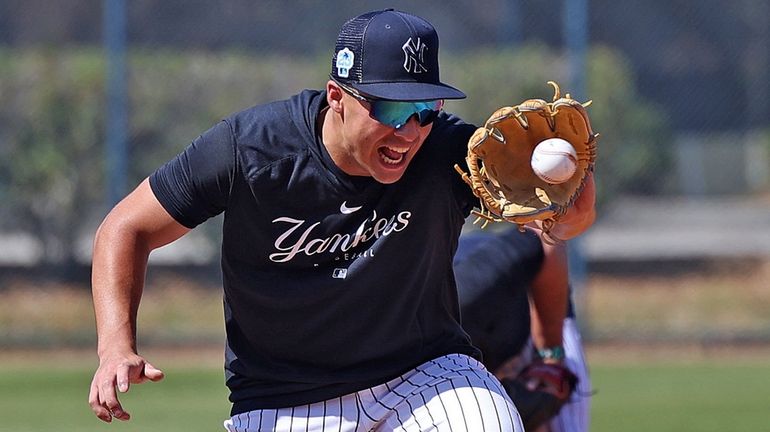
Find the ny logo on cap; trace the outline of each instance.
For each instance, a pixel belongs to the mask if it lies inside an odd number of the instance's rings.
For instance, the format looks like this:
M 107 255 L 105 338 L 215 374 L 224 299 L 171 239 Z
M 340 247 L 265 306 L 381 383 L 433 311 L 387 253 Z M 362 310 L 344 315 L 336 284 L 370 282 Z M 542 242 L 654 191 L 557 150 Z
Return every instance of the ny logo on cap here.
M 417 38 L 416 43 L 410 37 L 401 48 L 405 54 L 404 68 L 407 72 L 414 73 L 420 73 L 427 72 L 427 69 L 424 64 L 424 53 L 428 46 L 421 42 L 420 38 Z

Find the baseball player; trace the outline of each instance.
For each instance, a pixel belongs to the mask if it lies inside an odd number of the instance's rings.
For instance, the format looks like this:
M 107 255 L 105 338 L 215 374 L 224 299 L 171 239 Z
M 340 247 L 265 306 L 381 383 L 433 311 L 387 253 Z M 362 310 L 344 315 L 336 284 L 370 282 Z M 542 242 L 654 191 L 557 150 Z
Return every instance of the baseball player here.
M 506 389 L 517 389 L 508 393 L 519 409 L 528 431 L 546 423 L 552 432 L 583 432 L 588 430 L 590 405 L 590 380 L 580 337 L 574 318 L 574 312 L 568 291 L 566 245 L 542 242 L 535 232 L 508 229 L 501 231 L 477 231 L 461 236 L 454 264 L 464 327 L 471 337 L 473 343 L 482 350 L 485 366 L 505 382 L 516 379 L 522 369 L 533 362 L 563 364 L 578 376 L 577 387 L 565 403 L 553 398 L 545 399 L 520 387 L 505 385 Z
M 142 292 L 148 255 L 152 250 L 176 240 L 211 217 L 224 212 L 221 254 L 226 335 L 225 373 L 232 409 L 224 425 L 228 431 L 493 431 L 522 431 L 521 418 L 498 380 L 478 360 L 480 354 L 461 327 L 452 260 L 464 220 L 478 201 L 452 167 L 464 160 L 467 142 L 476 127 L 442 111 L 443 100 L 464 98 L 465 94 L 439 80 L 438 34 L 426 20 L 401 11 L 383 10 L 363 14 L 344 23 L 336 42 L 330 77 L 323 90 L 306 90 L 286 100 L 261 105 L 230 115 L 194 140 L 184 151 L 154 172 L 110 212 L 97 231 L 94 244 L 92 287 L 97 326 L 99 364 L 92 381 L 88 402 L 97 417 L 106 422 L 131 418 L 117 397 L 132 384 L 163 379 L 163 372 L 138 353 L 136 318 Z M 565 240 L 581 233 L 594 221 L 594 191 L 589 186 L 553 231 Z

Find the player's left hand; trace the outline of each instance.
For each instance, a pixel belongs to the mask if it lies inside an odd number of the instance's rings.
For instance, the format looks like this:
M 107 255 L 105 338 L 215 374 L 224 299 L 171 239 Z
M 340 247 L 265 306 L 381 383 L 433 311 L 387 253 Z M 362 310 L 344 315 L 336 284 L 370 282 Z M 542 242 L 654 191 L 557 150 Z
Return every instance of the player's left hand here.
M 593 221 L 593 189 L 582 193 L 582 202 L 577 202 L 593 171 L 597 153 L 597 134 L 592 130 L 586 108 L 591 102 L 581 103 L 567 94 L 561 98 L 559 85 L 552 81 L 548 81 L 554 88 L 553 102 L 540 99 L 529 99 L 518 105 L 503 107 L 495 111 L 469 139 L 466 160 L 467 172 L 457 164 L 455 168 L 479 200 L 479 210 L 472 211 L 483 223 L 507 221 L 522 226 L 534 224 L 547 235 L 557 224 L 562 226 L 548 239 L 554 242 L 571 238 L 585 231 Z M 553 138 L 567 141 L 574 151 L 569 159 L 576 170 L 565 181 L 554 183 L 539 177 L 532 165 L 532 153 L 546 140 Z M 573 214 L 565 221 L 568 212 Z

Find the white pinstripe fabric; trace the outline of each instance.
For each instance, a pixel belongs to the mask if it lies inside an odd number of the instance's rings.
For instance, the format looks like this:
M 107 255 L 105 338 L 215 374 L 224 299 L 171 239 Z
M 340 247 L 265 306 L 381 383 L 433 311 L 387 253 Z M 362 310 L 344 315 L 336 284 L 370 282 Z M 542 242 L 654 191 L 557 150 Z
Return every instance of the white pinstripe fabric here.
M 381 385 L 327 401 L 291 408 L 256 410 L 234 416 L 223 423 L 228 432 L 369 432 L 397 431 L 402 432 L 452 432 L 456 431 L 475 432 L 523 432 L 523 428 L 517 411 L 495 377 L 489 373 L 480 362 L 465 355 L 451 354 L 428 362 L 399 377 Z
M 583 348 L 582 340 L 575 319 L 567 318 L 564 323 L 563 330 L 563 340 L 565 352 L 565 365 L 578 376 L 579 380 L 577 387 L 569 403 L 564 405 L 557 416 L 552 419 L 550 423 L 551 432 L 588 432 L 590 424 L 590 405 L 592 389 L 588 367 Z

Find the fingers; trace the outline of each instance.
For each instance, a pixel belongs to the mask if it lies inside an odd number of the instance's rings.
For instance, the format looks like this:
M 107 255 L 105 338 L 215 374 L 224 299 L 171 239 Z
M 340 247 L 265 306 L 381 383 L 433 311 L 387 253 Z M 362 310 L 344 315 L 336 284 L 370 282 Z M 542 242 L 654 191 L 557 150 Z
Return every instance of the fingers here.
M 89 394 L 89 404 L 96 417 L 105 422 L 111 422 L 113 418 L 125 421 L 130 419 L 130 414 L 123 409 L 118 397 L 118 392 L 124 393 L 129 390 L 130 385 L 150 381 L 158 381 L 164 378 L 164 373 L 139 356 L 134 354 L 126 357 L 120 356 L 113 359 L 103 359 L 93 378 Z
M 163 372 L 155 367 L 149 363 L 145 363 L 144 372 L 144 376 L 148 378 L 151 381 L 156 382 L 162 380 L 165 376 Z
M 128 383 L 144 383 L 148 381 L 156 382 L 162 380 L 164 377 L 164 373 L 150 364 L 145 362 L 141 365 L 128 369 L 127 377 Z M 129 387 L 126 384 L 126 389 Z
M 91 389 L 89 395 L 89 403 L 95 415 L 101 420 L 110 423 L 113 417 L 124 421 L 130 419 L 130 414 L 123 409 L 118 399 L 115 389 L 115 381 L 112 379 L 101 380 L 96 376 L 91 385 Z
M 110 380 L 109 382 L 103 382 L 99 389 L 100 402 L 102 406 L 107 408 L 112 417 L 124 421 L 129 420 L 130 416 L 128 412 L 124 411 L 118 399 L 114 381 Z
M 130 367 L 126 364 L 122 364 L 118 366 L 117 373 L 117 387 L 120 392 L 127 392 L 129 388 L 130 382 L 129 375 Z
M 101 420 L 109 423 L 112 419 L 112 415 L 106 407 L 102 406 L 99 397 L 99 391 L 97 387 L 93 381 L 90 388 L 89 399 L 89 403 L 95 415 Z

